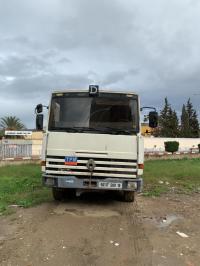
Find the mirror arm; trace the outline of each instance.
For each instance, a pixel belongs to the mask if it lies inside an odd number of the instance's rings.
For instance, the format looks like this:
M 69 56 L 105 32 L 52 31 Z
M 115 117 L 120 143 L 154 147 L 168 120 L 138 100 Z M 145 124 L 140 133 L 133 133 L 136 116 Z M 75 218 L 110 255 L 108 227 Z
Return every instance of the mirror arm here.
M 157 111 L 155 107 L 142 107 L 141 106 L 140 111 L 143 111 L 143 109 L 151 109 L 155 111 L 156 113 Z

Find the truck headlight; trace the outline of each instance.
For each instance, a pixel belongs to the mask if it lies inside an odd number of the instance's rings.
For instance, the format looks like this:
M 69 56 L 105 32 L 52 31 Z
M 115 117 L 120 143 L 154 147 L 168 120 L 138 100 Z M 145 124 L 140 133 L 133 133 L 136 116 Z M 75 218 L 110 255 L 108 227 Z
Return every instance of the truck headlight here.
M 54 186 L 54 182 L 55 184 L 54 179 L 55 178 L 46 178 L 45 183 L 47 186 Z
M 137 182 L 129 181 L 128 181 L 127 185 L 127 189 L 135 189 L 133 190 L 137 189 Z

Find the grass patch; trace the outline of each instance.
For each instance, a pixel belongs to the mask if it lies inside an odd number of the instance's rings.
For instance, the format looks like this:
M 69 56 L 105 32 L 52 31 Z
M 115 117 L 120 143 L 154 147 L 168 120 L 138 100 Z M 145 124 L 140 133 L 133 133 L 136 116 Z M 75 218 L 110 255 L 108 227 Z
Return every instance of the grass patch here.
M 41 182 L 41 171 L 39 165 L 30 164 L 28 165 L 21 165 L 5 166 L 0 168 L 0 214 L 10 214 L 14 210 L 8 206 L 15 204 L 27 208 L 46 201 L 52 200 L 51 190 L 43 186 Z M 145 162 L 144 181 L 144 187 L 143 194 L 146 196 L 159 196 L 170 191 L 174 191 L 177 193 L 187 193 L 200 192 L 200 158 L 195 159 L 167 160 L 157 160 Z
M 149 196 L 158 196 L 162 194 L 170 191 L 174 191 L 178 193 L 185 193 L 200 192 L 200 158 L 193 159 L 169 160 L 159 160 L 149 161 L 145 162 L 144 179 L 144 195 Z
M 5 166 L 0 168 L 0 213 L 6 214 L 11 212 L 11 209 L 7 206 L 15 204 L 24 207 L 28 207 L 33 206 L 42 202 L 52 199 L 50 190 L 42 186 L 41 179 L 41 169 L 39 165 L 30 164 L 28 165 L 21 165 Z

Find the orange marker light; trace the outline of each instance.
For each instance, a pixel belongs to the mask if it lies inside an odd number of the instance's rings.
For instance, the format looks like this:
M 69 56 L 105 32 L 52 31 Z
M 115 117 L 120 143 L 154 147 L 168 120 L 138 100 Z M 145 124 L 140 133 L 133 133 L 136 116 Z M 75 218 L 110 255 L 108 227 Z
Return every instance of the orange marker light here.
M 138 164 L 138 169 L 144 169 L 144 164 Z
M 41 161 L 40 165 L 41 163 L 41 166 L 46 166 L 46 161 Z

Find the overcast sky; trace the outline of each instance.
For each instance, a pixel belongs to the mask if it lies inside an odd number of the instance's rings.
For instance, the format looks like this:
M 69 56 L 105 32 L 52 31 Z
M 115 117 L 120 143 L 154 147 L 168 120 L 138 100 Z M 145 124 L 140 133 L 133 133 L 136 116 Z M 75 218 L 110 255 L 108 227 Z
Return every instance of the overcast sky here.
M 34 119 L 34 108 L 37 103 L 48 104 L 51 91 L 56 89 L 75 88 L 87 88 L 89 84 L 98 84 L 102 87 L 110 89 L 120 89 L 134 91 L 140 94 L 142 105 L 152 105 L 160 109 L 163 105 L 164 97 L 167 96 L 173 108 L 180 112 L 183 103 L 190 97 L 199 113 L 200 101 L 200 0 L 192 0 L 80 0 L 0 0 L 0 117 L 14 115 L 20 118 L 28 128 L 33 128 L 35 124 Z

